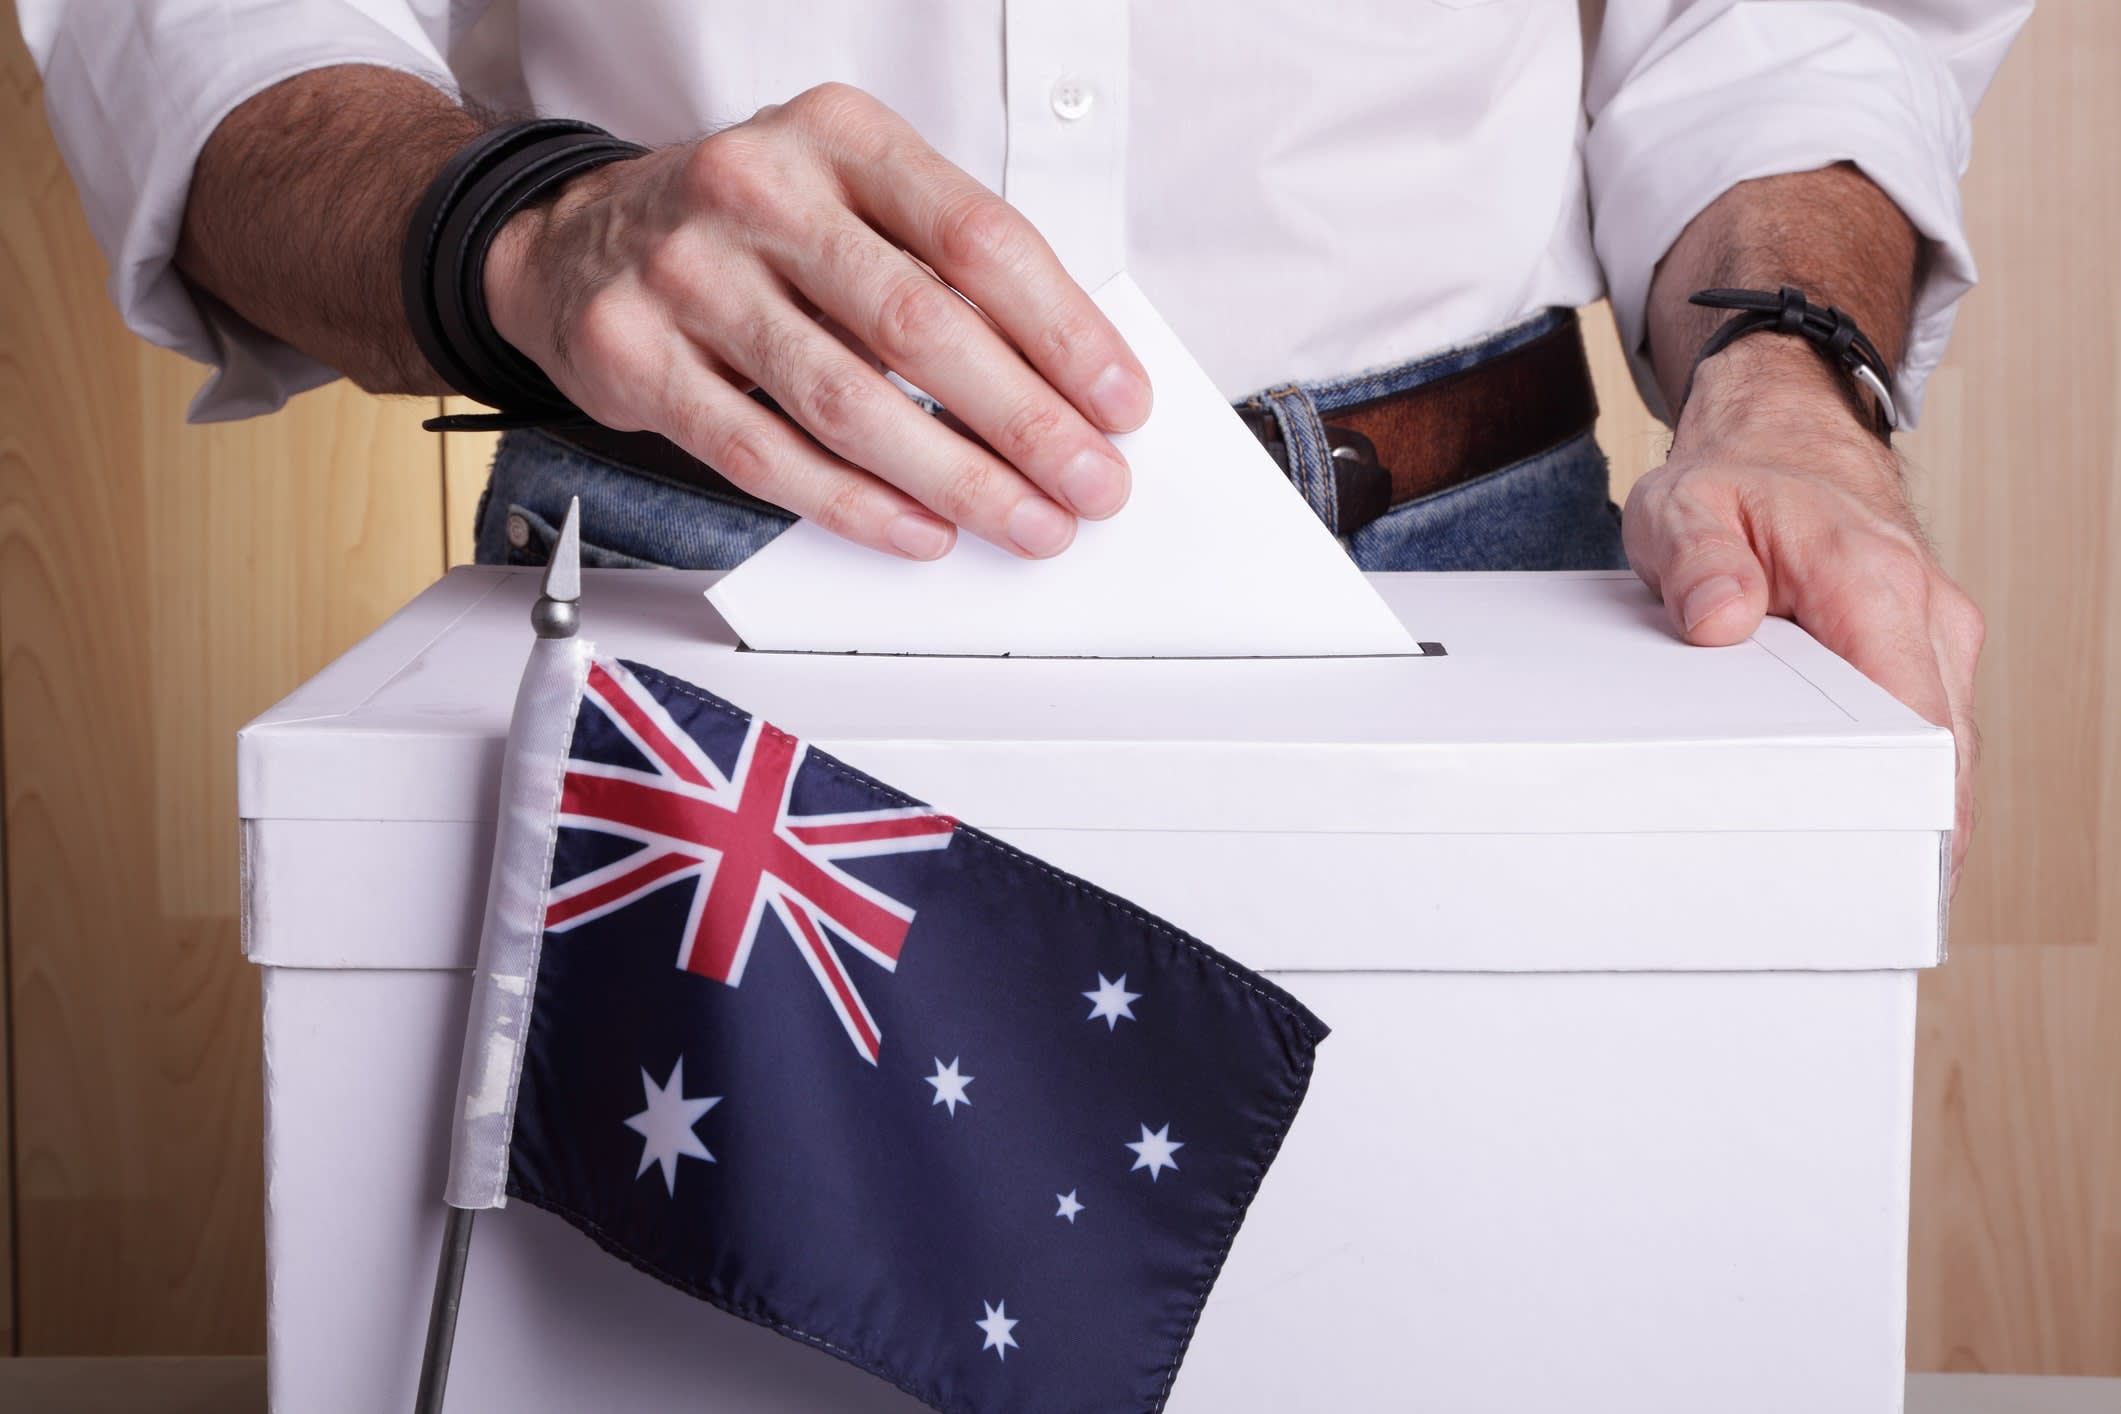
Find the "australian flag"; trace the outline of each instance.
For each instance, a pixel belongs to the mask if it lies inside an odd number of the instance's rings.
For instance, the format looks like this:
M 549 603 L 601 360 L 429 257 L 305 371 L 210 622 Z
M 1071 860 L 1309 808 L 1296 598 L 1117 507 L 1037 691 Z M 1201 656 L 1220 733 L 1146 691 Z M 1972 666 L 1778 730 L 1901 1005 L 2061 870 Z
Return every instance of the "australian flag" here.
M 1160 1409 L 1244 1212 L 1301 1103 L 1324 1026 L 1286 992 L 1142 910 L 905 796 L 708 693 L 638 663 L 588 661 L 562 763 L 505 1171 L 507 1195 L 555 1212 L 631 1263 L 711 1304 L 834 1353 L 949 1414 L 1098 1414 Z

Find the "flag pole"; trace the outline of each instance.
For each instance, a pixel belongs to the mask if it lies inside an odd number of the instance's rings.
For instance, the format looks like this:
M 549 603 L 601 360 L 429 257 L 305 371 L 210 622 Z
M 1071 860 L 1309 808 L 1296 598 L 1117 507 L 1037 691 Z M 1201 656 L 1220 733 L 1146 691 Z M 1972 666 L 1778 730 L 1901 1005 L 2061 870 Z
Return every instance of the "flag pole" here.
M 440 1414 L 442 1410 L 472 1232 L 474 1210 L 446 1206 L 447 1214 L 414 1408 L 416 1414 Z
M 448 1206 L 414 1407 L 414 1414 L 442 1414 L 476 1210 Z M 549 560 L 540 597 L 530 611 L 533 630 L 540 639 L 573 638 L 579 626 L 580 571 L 579 558 L 579 497 L 571 498 L 561 535 Z

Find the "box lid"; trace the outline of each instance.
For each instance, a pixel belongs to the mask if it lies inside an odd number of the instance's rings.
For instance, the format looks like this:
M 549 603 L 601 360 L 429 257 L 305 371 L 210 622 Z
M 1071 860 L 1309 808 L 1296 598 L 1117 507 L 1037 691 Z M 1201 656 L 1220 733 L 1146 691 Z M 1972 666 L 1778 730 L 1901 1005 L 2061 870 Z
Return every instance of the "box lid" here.
M 700 596 L 713 573 L 585 571 L 583 628 L 603 653 L 646 661 L 726 697 L 893 784 L 986 828 L 1442 833 L 1949 830 L 1954 816 L 1952 742 L 1789 622 L 1770 619 L 1750 642 L 1718 650 L 1677 643 L 1648 592 L 1629 574 L 1375 575 L 1378 589 L 1431 652 L 1402 658 L 1148 661 L 819 656 L 745 651 Z M 239 812 L 245 819 L 490 820 L 508 714 L 529 638 L 534 572 L 469 566 L 452 571 L 355 648 L 245 728 L 238 739 Z
M 828 657 L 744 652 L 700 597 L 712 574 L 586 572 L 582 624 L 602 652 L 646 661 L 724 695 L 899 787 L 1141 904 L 1264 970 L 1499 971 L 1859 970 L 1931 966 L 1940 954 L 1943 845 L 1952 820 L 1952 743 L 1788 623 L 1771 620 L 1749 644 L 1707 651 L 1674 642 L 1649 594 L 1629 575 L 1385 575 L 1377 587 L 1431 651 L 1408 658 L 1144 661 Z M 458 569 L 240 735 L 239 802 L 245 825 L 245 946 L 260 965 L 327 968 L 466 968 L 474 958 L 506 720 L 527 647 L 534 572 Z

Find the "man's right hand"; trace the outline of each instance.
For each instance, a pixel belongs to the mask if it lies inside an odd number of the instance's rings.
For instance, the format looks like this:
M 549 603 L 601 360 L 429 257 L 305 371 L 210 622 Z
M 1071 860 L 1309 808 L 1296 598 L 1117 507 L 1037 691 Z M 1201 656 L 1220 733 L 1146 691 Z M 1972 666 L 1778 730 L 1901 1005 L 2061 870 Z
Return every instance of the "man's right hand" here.
M 1129 469 L 1104 434 L 1139 427 L 1150 407 L 1148 378 L 1122 339 L 1021 214 L 928 146 L 906 122 L 863 92 L 826 84 L 701 141 L 607 166 L 575 179 L 553 202 L 513 218 L 492 246 L 484 283 L 495 327 L 600 424 L 663 434 L 745 490 L 864 545 L 921 560 L 945 554 L 959 525 L 1023 557 L 1053 556 L 1072 540 L 1076 517 L 1106 518 L 1128 498 Z M 863 352 L 944 404 L 971 437 L 925 412 L 887 381 Z M 746 395 L 763 388 L 796 426 Z

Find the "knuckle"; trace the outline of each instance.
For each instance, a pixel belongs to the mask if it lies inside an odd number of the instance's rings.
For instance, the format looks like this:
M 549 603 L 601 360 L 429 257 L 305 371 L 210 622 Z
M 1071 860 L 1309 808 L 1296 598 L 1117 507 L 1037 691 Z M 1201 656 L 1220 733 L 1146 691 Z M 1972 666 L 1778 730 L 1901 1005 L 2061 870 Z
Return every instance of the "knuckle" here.
M 1038 353 L 1043 357 L 1039 360 L 1052 366 L 1067 367 L 1096 352 L 1102 342 L 1101 331 L 1093 320 L 1079 312 L 1060 313 L 1047 321 L 1037 335 Z
M 1004 458 L 1020 467 L 1036 456 L 1064 426 L 1060 410 L 1044 399 L 1031 399 L 1016 409 L 1005 419 L 993 443 Z
M 640 259 L 639 274 L 643 284 L 666 299 L 693 287 L 703 266 L 696 253 L 681 240 L 661 239 L 650 247 Z
M 799 384 L 795 366 L 799 339 L 786 323 L 771 313 L 759 313 L 741 320 L 733 342 L 741 352 L 741 366 L 760 383 L 776 386 Z
M 619 362 L 643 341 L 643 310 L 636 301 L 606 290 L 586 297 L 573 312 L 561 341 L 567 361 L 580 367 L 601 369 Z
M 1679 495 L 1671 495 L 1660 501 L 1660 553 L 1668 571 L 1682 576 L 1726 572 L 1755 558 L 1746 529 Z
M 780 464 L 778 440 L 767 426 L 743 419 L 711 428 L 703 440 L 709 466 L 741 488 L 769 500 L 775 500 L 771 490 L 779 478 Z
M 876 104 L 865 92 L 846 83 L 829 81 L 812 87 L 795 96 L 785 105 L 788 116 L 802 125 L 827 134 L 859 129 L 873 114 Z
M 874 352 L 888 364 L 897 365 L 909 362 L 936 345 L 955 314 L 956 298 L 936 281 L 915 272 L 900 279 L 885 293 L 878 312 Z
M 847 442 L 872 420 L 876 404 L 874 380 L 865 367 L 859 372 L 842 369 L 828 370 L 815 381 L 803 403 L 804 423 L 827 444 Z
M 868 489 L 857 477 L 842 477 L 829 495 L 807 516 L 824 529 L 843 538 L 855 538 L 863 523 L 863 512 L 869 501 Z
M 577 358 L 562 370 L 566 376 L 554 378 L 558 387 L 595 422 L 621 432 L 647 428 L 670 404 L 666 382 L 653 370 L 643 369 L 630 355 L 611 358 Z
M 1007 203 L 989 193 L 953 201 L 937 218 L 936 250 L 946 264 L 955 267 L 1008 264 L 1019 236 L 1020 218 Z
M 728 210 L 755 222 L 771 220 L 781 213 L 785 204 L 785 188 L 765 141 L 741 127 L 722 132 L 695 145 L 687 166 L 688 189 L 698 203 L 712 208 Z
M 934 509 L 956 524 L 968 524 L 981 519 L 979 512 L 995 488 L 998 468 L 983 459 L 967 458 L 952 469 L 937 490 L 931 503 Z
M 817 249 L 821 263 L 828 269 L 838 272 L 857 272 L 873 260 L 879 239 L 871 229 L 858 223 L 834 224 L 817 236 Z
M 1915 545 L 1895 539 L 1885 541 L 1873 556 L 1873 573 L 1882 590 L 1898 602 L 1913 605 L 1927 605 L 1931 599 L 1934 576 L 1932 563 L 1927 554 Z

